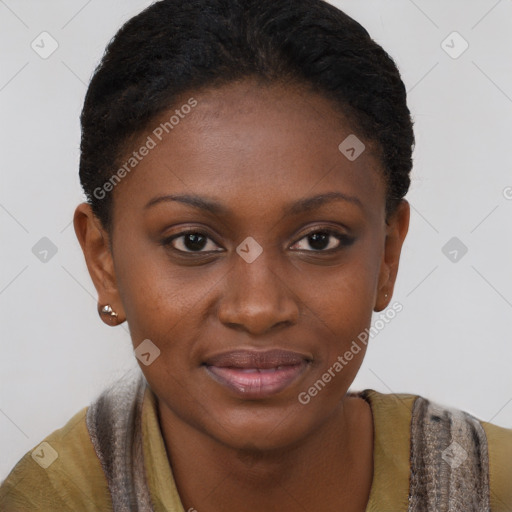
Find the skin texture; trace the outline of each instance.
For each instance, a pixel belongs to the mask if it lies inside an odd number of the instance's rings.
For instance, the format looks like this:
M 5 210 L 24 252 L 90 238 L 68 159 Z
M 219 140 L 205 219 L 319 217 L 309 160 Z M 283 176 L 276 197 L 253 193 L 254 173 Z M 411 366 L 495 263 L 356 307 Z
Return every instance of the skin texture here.
M 351 162 L 337 148 L 353 129 L 326 98 L 299 87 L 278 85 L 266 86 L 247 80 L 215 89 L 192 92 L 152 124 L 139 142 L 193 95 L 199 104 L 160 142 L 115 189 L 112 240 L 84 202 L 76 208 L 74 226 L 101 304 L 110 304 L 121 322 L 127 319 L 134 348 L 149 338 L 162 352 L 148 367 L 138 362 L 157 398 L 161 428 L 184 507 L 206 512 L 238 510 L 250 511 L 317 510 L 365 511 L 373 475 L 373 427 L 370 407 L 364 400 L 346 395 L 364 359 L 365 347 L 305 406 L 298 401 L 298 393 L 308 390 L 370 324 L 372 311 L 382 311 L 391 301 L 402 245 L 408 230 L 410 209 L 405 199 L 385 224 L 385 186 L 380 164 L 367 140 L 365 152 Z M 208 358 L 230 349 L 287 349 L 309 357 L 306 369 L 285 390 L 264 399 L 244 399 L 212 379 L 202 363 Z M 221 202 L 230 211 L 217 215 L 177 202 L 161 202 L 145 210 L 150 199 L 167 194 L 195 194 Z M 285 217 L 282 210 L 297 200 L 333 191 L 357 197 L 361 203 L 334 201 Z M 162 246 L 163 240 L 186 229 L 194 228 L 210 237 L 198 254 L 184 236 Z M 319 251 L 307 241 L 310 227 L 317 233 L 329 228 L 354 240 L 347 246 L 331 235 Z M 248 264 L 235 250 L 250 235 L 264 250 L 256 260 Z

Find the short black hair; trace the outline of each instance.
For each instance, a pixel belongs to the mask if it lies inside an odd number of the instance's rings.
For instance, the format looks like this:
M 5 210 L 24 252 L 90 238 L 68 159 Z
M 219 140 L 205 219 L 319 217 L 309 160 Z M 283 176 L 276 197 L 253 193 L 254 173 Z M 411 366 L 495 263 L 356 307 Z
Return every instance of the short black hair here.
M 387 184 L 386 207 L 387 216 L 394 211 L 409 189 L 414 143 L 413 123 L 406 101 L 406 90 L 395 62 L 370 36 L 366 29 L 345 13 L 323 0 L 166 0 L 154 3 L 124 24 L 109 43 L 88 87 L 81 116 L 80 179 L 88 202 L 105 229 L 112 231 L 112 194 L 95 194 L 112 176 L 135 137 L 155 118 L 172 107 L 178 96 L 205 88 L 220 86 L 251 76 L 267 82 L 293 82 L 308 86 L 336 104 L 351 122 L 351 129 L 360 137 L 376 144 Z

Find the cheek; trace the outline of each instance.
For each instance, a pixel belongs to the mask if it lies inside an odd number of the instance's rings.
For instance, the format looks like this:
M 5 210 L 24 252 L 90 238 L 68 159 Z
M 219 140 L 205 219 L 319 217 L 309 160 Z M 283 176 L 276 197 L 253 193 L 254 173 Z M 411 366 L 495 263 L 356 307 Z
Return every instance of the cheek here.
M 329 294 L 310 294 L 310 307 L 308 311 L 310 331 L 317 339 L 316 365 L 298 397 L 299 402 L 307 406 L 310 413 L 314 413 L 321 417 L 325 410 L 333 409 L 352 384 L 363 362 L 367 350 L 368 328 L 371 323 L 373 301 L 372 303 L 371 282 L 357 274 L 346 275 L 340 272 L 329 279 Z
M 146 337 L 165 338 L 165 333 L 172 333 L 173 326 L 179 327 L 186 318 L 194 315 L 196 306 L 215 283 L 214 279 L 199 268 L 181 267 L 171 264 L 160 249 L 144 250 L 138 254 L 133 250 L 127 258 L 121 258 L 116 264 L 116 275 L 119 292 L 124 308 L 132 337 Z
M 119 287 L 128 323 L 133 347 L 137 356 L 137 349 L 144 340 L 150 340 L 159 350 L 158 358 L 146 366 L 141 359 L 137 362 L 151 386 L 161 396 L 186 397 L 190 392 L 186 384 L 198 370 L 197 347 L 209 333 L 205 331 L 205 315 L 210 314 L 209 306 L 223 282 L 223 273 L 206 271 L 206 267 L 179 267 L 171 264 L 162 257 L 144 258 L 131 258 L 119 265 Z
M 297 294 L 301 298 L 304 314 L 310 317 L 310 321 L 317 324 L 318 328 L 323 330 L 332 337 L 347 341 L 351 336 L 356 336 L 369 325 L 371 321 L 378 273 L 378 266 L 368 258 L 365 261 L 365 255 L 358 251 L 342 265 L 317 270 L 299 285 L 299 290 Z
M 152 389 L 161 397 L 172 398 L 179 403 L 189 395 L 187 383 L 193 368 L 193 359 L 190 355 L 196 340 L 202 338 L 199 334 L 200 324 L 198 317 L 200 312 L 201 300 L 212 286 L 211 280 L 185 280 L 178 270 L 162 264 L 131 258 L 125 264 L 119 266 L 120 276 L 118 283 L 128 323 L 133 347 L 137 357 L 139 347 L 148 347 L 146 339 L 151 341 L 149 352 L 159 354 L 146 365 L 142 357 L 136 359 Z
M 303 299 L 303 310 L 307 320 L 303 318 L 303 326 L 308 325 L 309 330 L 318 340 L 317 365 L 307 385 L 312 387 L 320 379 L 316 389 L 321 388 L 323 397 L 318 402 L 338 400 L 350 385 L 355 377 L 363 361 L 367 349 L 368 329 L 371 323 L 379 266 L 378 253 L 361 243 L 359 248 L 352 253 L 342 265 L 325 269 L 316 269 L 314 278 L 301 285 L 300 295 Z M 317 391 L 312 389 L 313 394 Z

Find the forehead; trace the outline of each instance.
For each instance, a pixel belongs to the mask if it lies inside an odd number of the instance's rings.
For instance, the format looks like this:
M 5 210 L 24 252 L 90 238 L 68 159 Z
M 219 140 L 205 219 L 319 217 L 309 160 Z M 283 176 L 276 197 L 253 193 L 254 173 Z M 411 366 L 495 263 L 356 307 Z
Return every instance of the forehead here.
M 309 195 L 335 191 L 358 196 L 370 217 L 377 208 L 384 207 L 385 187 L 380 164 L 372 144 L 357 137 L 347 119 L 329 100 L 304 88 L 284 85 L 263 85 L 250 79 L 213 89 L 206 89 L 183 95 L 174 103 L 173 108 L 157 117 L 134 146 L 135 151 L 145 146 L 152 146 L 130 171 L 128 177 L 114 190 L 115 208 L 143 209 L 146 203 L 158 195 L 181 193 L 205 195 L 226 202 L 251 203 L 267 210 Z

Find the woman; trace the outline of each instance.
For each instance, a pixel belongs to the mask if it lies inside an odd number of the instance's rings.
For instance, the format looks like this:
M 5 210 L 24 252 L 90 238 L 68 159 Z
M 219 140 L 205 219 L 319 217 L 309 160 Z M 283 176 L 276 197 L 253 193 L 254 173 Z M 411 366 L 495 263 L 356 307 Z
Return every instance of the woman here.
M 83 110 L 80 176 L 88 201 L 77 206 L 73 224 L 98 295 L 98 313 L 109 326 L 127 322 L 141 372 L 125 377 L 47 438 L 17 464 L 0 489 L 1 510 L 288 511 L 512 511 L 512 432 L 415 395 L 348 391 L 364 359 L 372 311 L 400 311 L 400 303 L 390 303 L 409 221 L 408 193 L 414 138 L 403 82 L 393 61 L 356 21 L 322 0 L 198 0 L 187 2 L 161 0 L 127 22 L 113 39 L 89 86 Z

